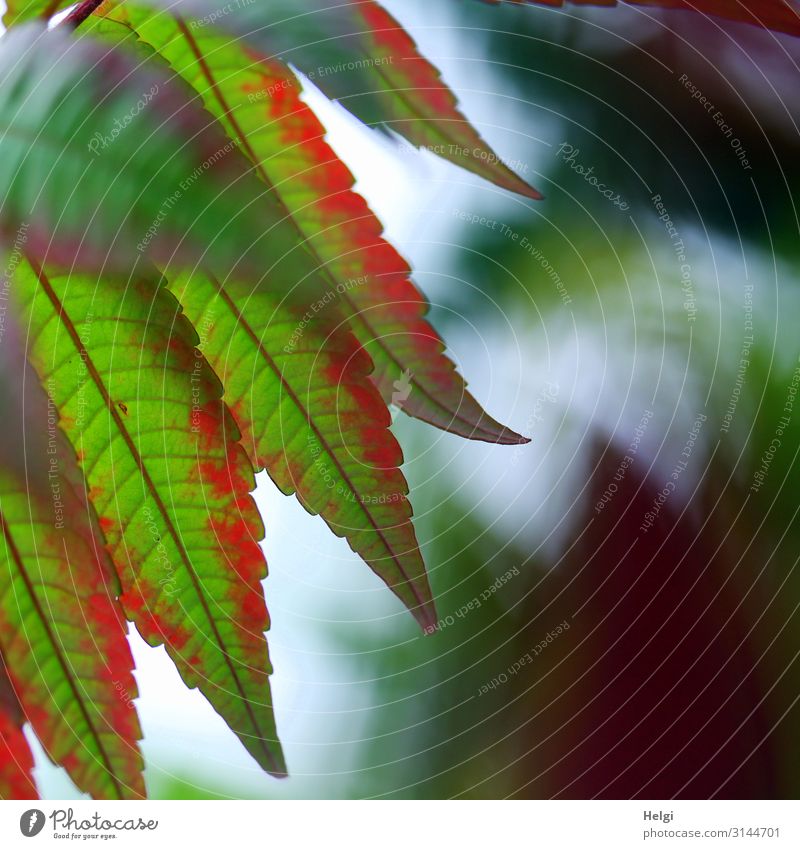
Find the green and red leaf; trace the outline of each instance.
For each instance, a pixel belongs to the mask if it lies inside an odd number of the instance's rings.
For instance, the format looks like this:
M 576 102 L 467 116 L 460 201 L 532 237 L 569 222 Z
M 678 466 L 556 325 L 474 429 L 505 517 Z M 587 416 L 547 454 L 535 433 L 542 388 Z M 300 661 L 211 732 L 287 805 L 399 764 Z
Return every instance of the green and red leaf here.
M 353 31 L 342 44 L 342 50 L 350 55 L 335 72 L 312 76 L 315 84 L 330 97 L 337 99 L 351 112 L 369 124 L 383 125 L 402 136 L 416 147 L 428 150 L 500 187 L 534 199 L 541 199 L 542 195 L 513 172 L 489 146 L 459 109 L 456 97 L 443 81 L 439 72 L 420 52 L 408 32 L 384 7 L 374 0 L 348 0 L 344 4 L 353 15 Z M 345 70 L 361 63 L 355 74 Z
M 14 693 L 50 759 L 65 768 L 79 789 L 98 798 L 143 798 L 142 761 L 138 748 L 141 733 L 133 702 L 137 692 L 124 618 L 116 598 L 117 586 L 96 528 L 94 514 L 77 482 L 80 478 L 74 454 L 59 429 L 59 411 L 55 401 L 55 378 L 47 382 L 47 394 L 25 361 L 23 351 L 6 315 L 4 325 L 4 369 L 14 369 L 22 393 L 4 394 L 3 407 L 12 444 L 22 445 L 25 470 L 21 475 L 6 463 L 0 467 L 0 649 Z M 19 738 L 12 744 L 20 749 Z
M 250 493 L 254 487 L 253 470 L 239 442 L 239 432 L 222 399 L 222 387 L 196 346 L 199 339 L 174 299 L 161 283 L 142 278 L 95 278 L 50 273 L 30 263 L 19 267 L 15 282 L 24 297 L 24 318 L 33 340 L 28 356 L 43 381 L 51 382 L 65 432 L 76 449 L 121 583 L 123 608 L 149 645 L 164 645 L 186 684 L 199 689 L 266 770 L 282 776 L 286 770 L 275 729 L 268 676 L 271 671 L 264 631 L 270 626 L 261 583 L 267 568 L 258 544 L 264 530 Z
M 269 61 L 210 27 L 193 28 L 162 13 L 151 14 L 132 4 L 104 6 L 104 15 L 130 28 L 161 55 L 202 96 L 204 104 L 255 165 L 256 172 L 272 191 L 325 279 L 316 297 L 332 299 L 376 364 L 373 378 L 387 404 L 402 397 L 401 409 L 406 413 L 464 437 L 505 444 L 516 444 L 528 441 L 488 416 L 466 388 L 466 384 L 444 352 L 444 343 L 425 317 L 429 304 L 411 281 L 409 265 L 382 236 L 382 226 L 361 196 L 353 191 L 353 176 L 324 140 L 325 131 L 311 109 L 301 100 L 299 81 L 281 62 Z
M 261 182 L 249 173 L 248 162 L 202 108 L 190 102 L 184 84 L 141 64 L 126 53 L 93 39 L 29 23 L 6 32 L 0 43 L 0 189 L 0 233 L 12 238 L 22 224 L 27 228 L 27 251 L 41 260 L 81 269 L 130 271 L 148 257 L 165 261 L 202 259 L 216 269 L 260 276 L 284 251 L 277 252 L 274 241 L 263 236 L 270 223 L 275 238 L 292 239 L 293 230 L 282 222 Z M 269 279 L 279 292 L 292 291 L 308 271 L 300 251 Z
M 442 79 L 437 69 L 420 54 L 413 40 L 385 8 L 373 0 L 272 0 L 268 3 L 233 4 L 221 9 L 218 0 L 183 0 L 178 8 L 171 0 L 143 0 L 147 5 L 159 6 L 169 13 L 179 11 L 193 33 L 216 28 L 224 29 L 254 47 L 264 57 L 289 63 L 310 77 L 320 89 L 368 125 L 393 130 L 417 147 L 422 147 L 506 189 L 537 200 L 541 195 L 505 165 L 458 108 L 456 97 Z
M 324 141 L 324 129 L 301 98 L 296 66 L 368 124 L 392 130 L 505 188 L 535 198 L 540 196 L 500 161 L 461 114 L 454 96 L 402 27 L 374 0 L 276 0 L 217 8 L 216 0 L 185 0 L 180 7 L 204 20 L 175 18 L 109 2 L 104 12 L 87 2 L 56 31 L 42 24 L 67 3 L 10 0 L 0 54 L 0 236 L 15 243 L 6 272 L 1 319 L 0 399 L 11 415 L 0 458 L 0 795 L 35 795 L 23 721 L 28 720 L 50 758 L 66 768 L 80 790 L 104 799 L 144 796 L 132 656 L 126 639 L 125 614 L 151 646 L 163 645 L 187 685 L 199 688 L 261 766 L 278 776 L 287 774 L 272 712 L 261 520 L 251 497 L 256 466 L 342 536 L 429 629 L 436 615 L 387 404 L 463 436 L 508 444 L 527 441 L 490 418 L 470 394 L 425 316 L 428 306 L 344 167 Z M 253 36 L 258 54 L 216 31 L 214 23 Z M 118 21 L 136 30 L 141 40 L 127 51 Z M 168 271 L 169 282 L 155 274 L 151 259 Z

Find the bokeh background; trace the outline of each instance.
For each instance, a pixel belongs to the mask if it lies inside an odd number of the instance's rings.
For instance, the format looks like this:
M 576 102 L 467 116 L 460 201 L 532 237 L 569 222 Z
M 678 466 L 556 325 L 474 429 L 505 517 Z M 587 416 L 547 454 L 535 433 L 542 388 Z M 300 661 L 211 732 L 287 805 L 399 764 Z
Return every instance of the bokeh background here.
M 323 524 L 261 478 L 256 497 L 265 519 L 276 713 L 292 777 L 280 782 L 263 775 L 198 693 L 186 691 L 164 655 L 133 637 L 149 790 L 155 798 L 507 797 L 796 798 L 800 789 L 796 755 L 800 741 L 800 525 L 800 398 L 798 187 L 800 44 L 793 39 L 689 14 L 637 9 L 492 7 L 470 0 L 386 0 L 459 96 L 465 112 L 503 157 L 547 196 L 541 203 L 513 196 L 390 137 L 358 126 L 308 84 L 307 96 L 330 129 L 330 138 L 431 300 L 431 316 L 475 394 L 492 414 L 533 440 L 520 448 L 466 442 L 398 415 L 393 426 L 404 448 L 419 534 L 442 618 L 437 633 L 424 637 L 394 597 Z M 76 790 L 37 750 L 37 777 L 45 797 L 70 798 Z

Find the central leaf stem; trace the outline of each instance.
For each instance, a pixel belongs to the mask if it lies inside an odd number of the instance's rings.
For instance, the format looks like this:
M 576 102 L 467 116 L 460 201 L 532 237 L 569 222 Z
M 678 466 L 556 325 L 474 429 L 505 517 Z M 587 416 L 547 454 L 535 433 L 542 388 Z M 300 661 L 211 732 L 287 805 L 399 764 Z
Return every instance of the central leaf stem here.
M 63 20 L 63 25 L 75 29 L 89 17 L 101 4 L 104 0 L 84 0 Z

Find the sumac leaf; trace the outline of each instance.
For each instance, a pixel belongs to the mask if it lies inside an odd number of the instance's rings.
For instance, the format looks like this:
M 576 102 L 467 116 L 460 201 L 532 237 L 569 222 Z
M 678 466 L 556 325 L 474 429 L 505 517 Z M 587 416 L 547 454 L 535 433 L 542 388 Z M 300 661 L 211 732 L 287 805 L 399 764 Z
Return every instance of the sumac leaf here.
M 407 483 L 400 469 L 403 453 L 391 432 L 389 411 L 367 376 L 373 366 L 348 329 L 327 326 L 321 319 L 286 308 L 273 296 L 233 285 L 223 286 L 201 274 L 174 280 L 171 286 L 185 307 L 188 316 L 203 334 L 203 350 L 226 386 L 226 395 L 244 432 L 243 441 L 258 467 L 264 467 L 284 494 L 295 494 L 309 512 L 321 515 L 336 534 L 345 537 L 351 546 L 404 602 L 424 629 L 436 622 L 434 604 L 412 522 Z
M 12 442 L 23 446 L 25 473 L 20 475 L 8 464 L 0 465 L 0 650 L 17 698 L 50 759 L 65 768 L 79 789 L 98 798 L 141 798 L 145 792 L 141 774 L 142 760 L 137 746 L 141 733 L 133 701 L 137 694 L 124 617 L 116 599 L 117 583 L 96 529 L 94 514 L 77 482 L 80 476 L 73 451 L 60 430 L 53 380 L 45 392 L 8 332 L 8 314 L 4 317 L 3 364 L 14 363 L 18 388 L 3 397 L 4 427 Z
M 516 444 L 528 441 L 488 416 L 466 388 L 466 384 L 444 352 L 444 343 L 425 317 L 429 304 L 411 281 L 408 264 L 382 236 L 382 226 L 362 197 L 353 191 L 353 176 L 324 140 L 324 127 L 300 97 L 299 80 L 280 62 L 267 60 L 211 27 L 195 27 L 162 13 L 151 13 L 138 6 L 127 3 L 104 6 L 106 16 L 132 30 L 167 61 L 203 97 L 203 103 L 256 166 L 255 171 L 269 187 L 320 269 L 317 298 L 332 299 L 374 361 L 374 380 L 387 404 L 395 401 L 405 413 L 462 436 L 495 443 Z
M 271 670 L 264 632 L 270 625 L 261 583 L 267 567 L 258 544 L 264 528 L 250 493 L 255 486 L 252 467 L 239 441 L 239 432 L 222 399 L 222 386 L 196 348 L 198 337 L 171 294 L 157 280 L 105 277 L 99 286 L 95 277 L 53 274 L 32 264 L 20 265 L 14 281 L 24 296 L 24 316 L 33 341 L 28 355 L 43 381 L 51 383 L 66 435 L 76 448 L 120 579 L 122 606 L 145 640 L 154 646 L 163 644 L 188 687 L 198 687 L 259 763 L 272 774 L 285 775 L 285 765 L 275 729 L 268 676 Z
M 338 99 L 347 110 L 369 125 L 395 131 L 416 146 L 424 148 L 504 188 L 535 199 L 542 196 L 502 162 L 458 108 L 456 98 L 433 65 L 422 56 L 407 31 L 381 6 L 372 0 L 282 0 L 235 4 L 212 0 L 149 0 L 149 4 L 183 15 L 191 32 L 216 27 L 234 34 L 270 59 L 279 58 L 303 71 L 331 98 Z

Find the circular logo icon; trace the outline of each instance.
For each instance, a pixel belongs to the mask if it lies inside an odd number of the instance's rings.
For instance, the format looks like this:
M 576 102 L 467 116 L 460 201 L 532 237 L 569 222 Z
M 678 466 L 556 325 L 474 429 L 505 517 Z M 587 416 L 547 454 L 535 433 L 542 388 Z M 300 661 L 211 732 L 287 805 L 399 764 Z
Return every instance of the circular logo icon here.
M 45 825 L 45 815 L 41 810 L 35 809 L 30 809 L 22 814 L 20 821 L 20 829 L 23 835 L 30 837 L 38 835 Z

